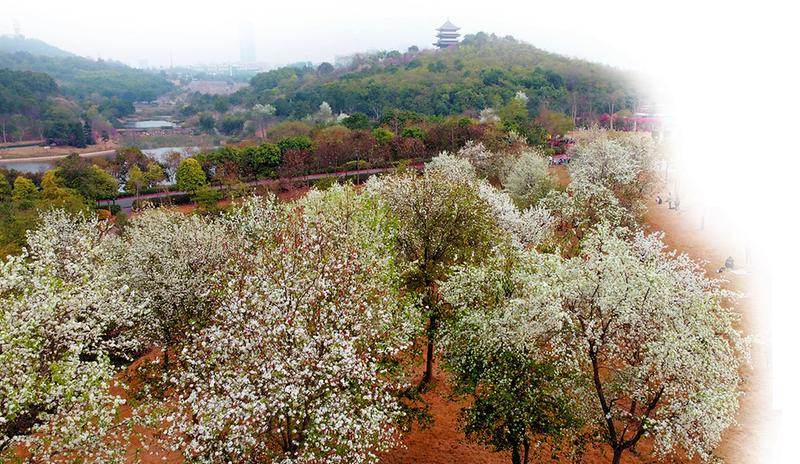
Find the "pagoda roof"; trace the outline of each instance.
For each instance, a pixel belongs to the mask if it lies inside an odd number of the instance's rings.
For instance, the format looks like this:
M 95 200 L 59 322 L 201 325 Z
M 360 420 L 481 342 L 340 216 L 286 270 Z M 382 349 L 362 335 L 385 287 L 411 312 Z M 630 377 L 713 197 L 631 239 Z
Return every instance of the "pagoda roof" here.
M 455 31 L 460 29 L 460 28 L 451 23 L 448 19 L 441 27 L 436 30 L 450 30 Z

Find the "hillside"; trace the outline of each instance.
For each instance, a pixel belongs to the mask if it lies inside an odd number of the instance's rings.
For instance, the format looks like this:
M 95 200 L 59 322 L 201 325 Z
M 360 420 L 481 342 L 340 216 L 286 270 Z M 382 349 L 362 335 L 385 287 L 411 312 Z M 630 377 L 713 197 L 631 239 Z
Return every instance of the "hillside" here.
M 29 53 L 33 55 L 55 57 L 63 57 L 74 56 L 72 53 L 68 52 L 37 39 L 29 38 L 19 35 L 2 35 L 0 38 L 0 52 L 8 53 L 23 52 Z
M 80 146 L 92 140 L 91 127 L 109 128 L 118 118 L 132 114 L 135 110 L 133 102 L 153 100 L 172 89 L 173 85 L 162 76 L 135 69 L 118 62 L 88 59 L 76 56 L 38 40 L 15 36 L 2 36 L 0 40 L 0 123 L 0 141 L 5 142 L 33 139 L 46 138 L 53 143 Z
M 58 94 L 58 88 L 54 80 L 46 74 L 26 71 L 13 71 L 5 69 L 0 69 L 0 142 L 5 143 L 11 140 L 17 140 L 36 137 L 41 130 L 40 122 L 53 105 L 50 98 Z
M 285 67 L 255 76 L 250 85 L 234 97 L 233 104 L 271 103 L 276 107 L 278 116 L 301 118 L 316 111 L 322 101 L 329 102 L 334 112 L 362 112 L 376 119 L 390 109 L 408 110 L 430 115 L 446 115 L 499 107 L 508 102 L 520 91 L 526 93 L 528 112 L 534 117 L 544 108 L 566 114 L 576 120 L 592 118 L 599 114 L 633 109 L 642 96 L 629 75 L 614 68 L 547 52 L 513 38 L 479 33 L 466 36 L 460 46 L 451 49 L 418 51 L 412 46 L 406 54 L 394 51 L 368 55 L 356 55 L 348 67 L 335 69 L 324 64 L 317 68 Z
M 0 53 L 0 67 L 18 71 L 29 71 L 47 73 L 56 80 L 65 95 L 79 99 L 98 99 L 98 97 L 115 98 L 127 103 L 152 100 L 173 88 L 172 84 L 161 76 L 132 68 L 117 62 L 101 60 L 96 61 L 81 57 L 73 56 L 56 57 L 35 55 L 25 52 L 16 52 L 12 53 Z

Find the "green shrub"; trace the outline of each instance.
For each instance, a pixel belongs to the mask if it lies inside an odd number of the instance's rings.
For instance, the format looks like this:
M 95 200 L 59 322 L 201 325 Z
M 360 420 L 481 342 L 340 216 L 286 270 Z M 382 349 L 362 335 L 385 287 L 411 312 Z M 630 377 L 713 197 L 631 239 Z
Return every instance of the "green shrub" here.
M 368 169 L 371 165 L 365 160 L 353 160 L 346 163 L 342 166 L 342 169 L 348 171 L 353 170 L 357 170 Z
M 336 176 L 325 176 L 314 181 L 312 185 L 318 190 L 323 191 L 327 190 L 334 185 L 337 181 Z

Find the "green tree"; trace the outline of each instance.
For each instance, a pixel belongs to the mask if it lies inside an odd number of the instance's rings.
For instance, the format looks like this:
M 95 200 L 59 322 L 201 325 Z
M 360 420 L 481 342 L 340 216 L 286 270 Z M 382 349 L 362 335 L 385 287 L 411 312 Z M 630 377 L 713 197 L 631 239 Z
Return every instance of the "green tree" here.
M 227 135 L 233 135 L 238 133 L 242 131 L 245 122 L 245 118 L 240 115 L 227 115 L 222 118 L 219 124 L 220 131 Z
M 125 190 L 129 193 L 133 193 L 138 197 L 141 188 L 147 185 L 147 180 L 144 173 L 142 171 L 138 166 L 139 165 L 134 165 L 128 172 L 128 176 L 127 181 L 125 184 Z
M 144 174 L 147 182 L 148 187 L 153 188 L 159 183 L 166 179 L 166 175 L 162 166 L 154 162 L 148 164 L 146 173 Z
M 176 174 L 176 185 L 179 190 L 192 194 L 198 191 L 199 189 L 207 184 L 206 176 L 199 162 L 194 158 L 189 157 L 181 161 Z
M 304 151 L 312 149 L 313 144 L 311 139 L 305 136 L 296 136 L 292 137 L 288 137 L 280 140 L 277 144 L 283 154 L 290 150 L 300 150 Z
M 12 197 L 12 188 L 5 175 L 0 172 L 0 203 L 6 203 L 11 201 Z
M 209 113 L 201 113 L 198 118 L 198 125 L 202 131 L 207 132 L 213 132 L 215 125 L 215 121 L 213 116 Z
M 352 130 L 359 129 L 368 129 L 372 126 L 370 121 L 366 114 L 360 112 L 356 112 L 346 118 L 341 123 L 346 127 Z
M 280 165 L 282 158 L 282 150 L 277 144 L 265 143 L 255 146 L 251 146 L 244 149 L 243 157 L 248 169 L 250 175 L 257 177 L 270 177 L 274 175 L 276 168 Z
M 203 186 L 196 191 L 192 197 L 192 201 L 196 203 L 199 207 L 199 213 L 209 215 L 219 213 L 220 209 L 218 203 L 223 197 L 222 193 L 218 190 Z
M 328 62 L 323 62 L 318 66 L 317 71 L 319 74 L 326 75 L 331 73 L 335 70 L 332 64 Z
M 12 195 L 12 202 L 21 208 L 32 208 L 39 199 L 40 197 L 40 193 L 33 181 L 23 176 L 18 176 L 15 180 Z
M 387 129 L 382 127 L 378 127 L 380 128 L 373 129 L 372 134 L 378 144 L 387 144 L 391 142 L 394 137 L 394 133 Z
M 574 124 L 572 118 L 565 114 L 560 112 L 556 112 L 545 109 L 543 109 L 535 120 L 537 124 L 543 127 L 550 134 L 554 136 L 562 136 L 574 129 Z
M 414 126 L 403 128 L 401 136 L 404 137 L 415 138 L 422 141 L 424 137 L 424 133 L 421 128 Z
M 118 191 L 118 182 L 113 176 L 98 166 L 93 164 L 88 159 L 83 158 L 76 154 L 72 154 L 62 159 L 56 164 L 59 168 L 56 172 L 56 176 L 60 178 L 63 186 L 69 188 L 75 189 L 84 197 L 91 200 L 114 197 Z
M 86 199 L 73 189 L 67 188 L 63 186 L 63 182 L 57 175 L 58 169 L 46 171 L 42 178 L 41 187 L 42 185 L 42 199 L 39 203 L 39 207 L 52 207 L 61 208 L 74 213 L 88 211 L 88 205 Z
M 425 385 L 432 379 L 433 369 L 434 341 L 438 333 L 439 325 L 445 314 L 438 298 L 436 283 L 446 279 L 453 267 L 464 263 L 478 261 L 486 254 L 494 241 L 496 230 L 487 202 L 480 197 L 478 188 L 473 179 L 454 177 L 443 171 L 426 169 L 421 177 L 414 173 L 389 176 L 382 180 L 378 189 L 379 195 L 399 225 L 396 250 L 405 272 L 403 278 L 408 289 L 422 295 L 423 311 L 428 321 L 426 334 L 427 340 L 426 367 L 422 381 Z

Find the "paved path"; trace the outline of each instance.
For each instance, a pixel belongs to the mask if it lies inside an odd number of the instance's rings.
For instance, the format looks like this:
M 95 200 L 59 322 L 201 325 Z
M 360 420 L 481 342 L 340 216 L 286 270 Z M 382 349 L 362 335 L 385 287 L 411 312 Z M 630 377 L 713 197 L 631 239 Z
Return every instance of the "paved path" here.
M 295 183 L 300 182 L 308 182 L 332 176 L 340 178 L 348 176 L 362 175 L 367 176 L 393 170 L 394 168 L 373 168 L 359 170 L 341 171 L 329 173 L 320 173 L 288 178 L 270 179 L 263 179 L 245 183 L 249 186 L 260 186 L 282 181 Z M 159 192 L 134 196 L 118 198 L 114 200 L 98 200 L 96 204 L 101 205 L 117 204 L 124 210 L 129 210 L 135 201 L 153 199 L 174 197 L 187 194 L 186 192 L 176 191 L 169 191 L 167 192 Z M 412 168 L 420 169 L 423 167 L 422 163 L 411 164 Z M 224 186 L 213 186 L 210 188 L 218 190 L 224 189 Z

